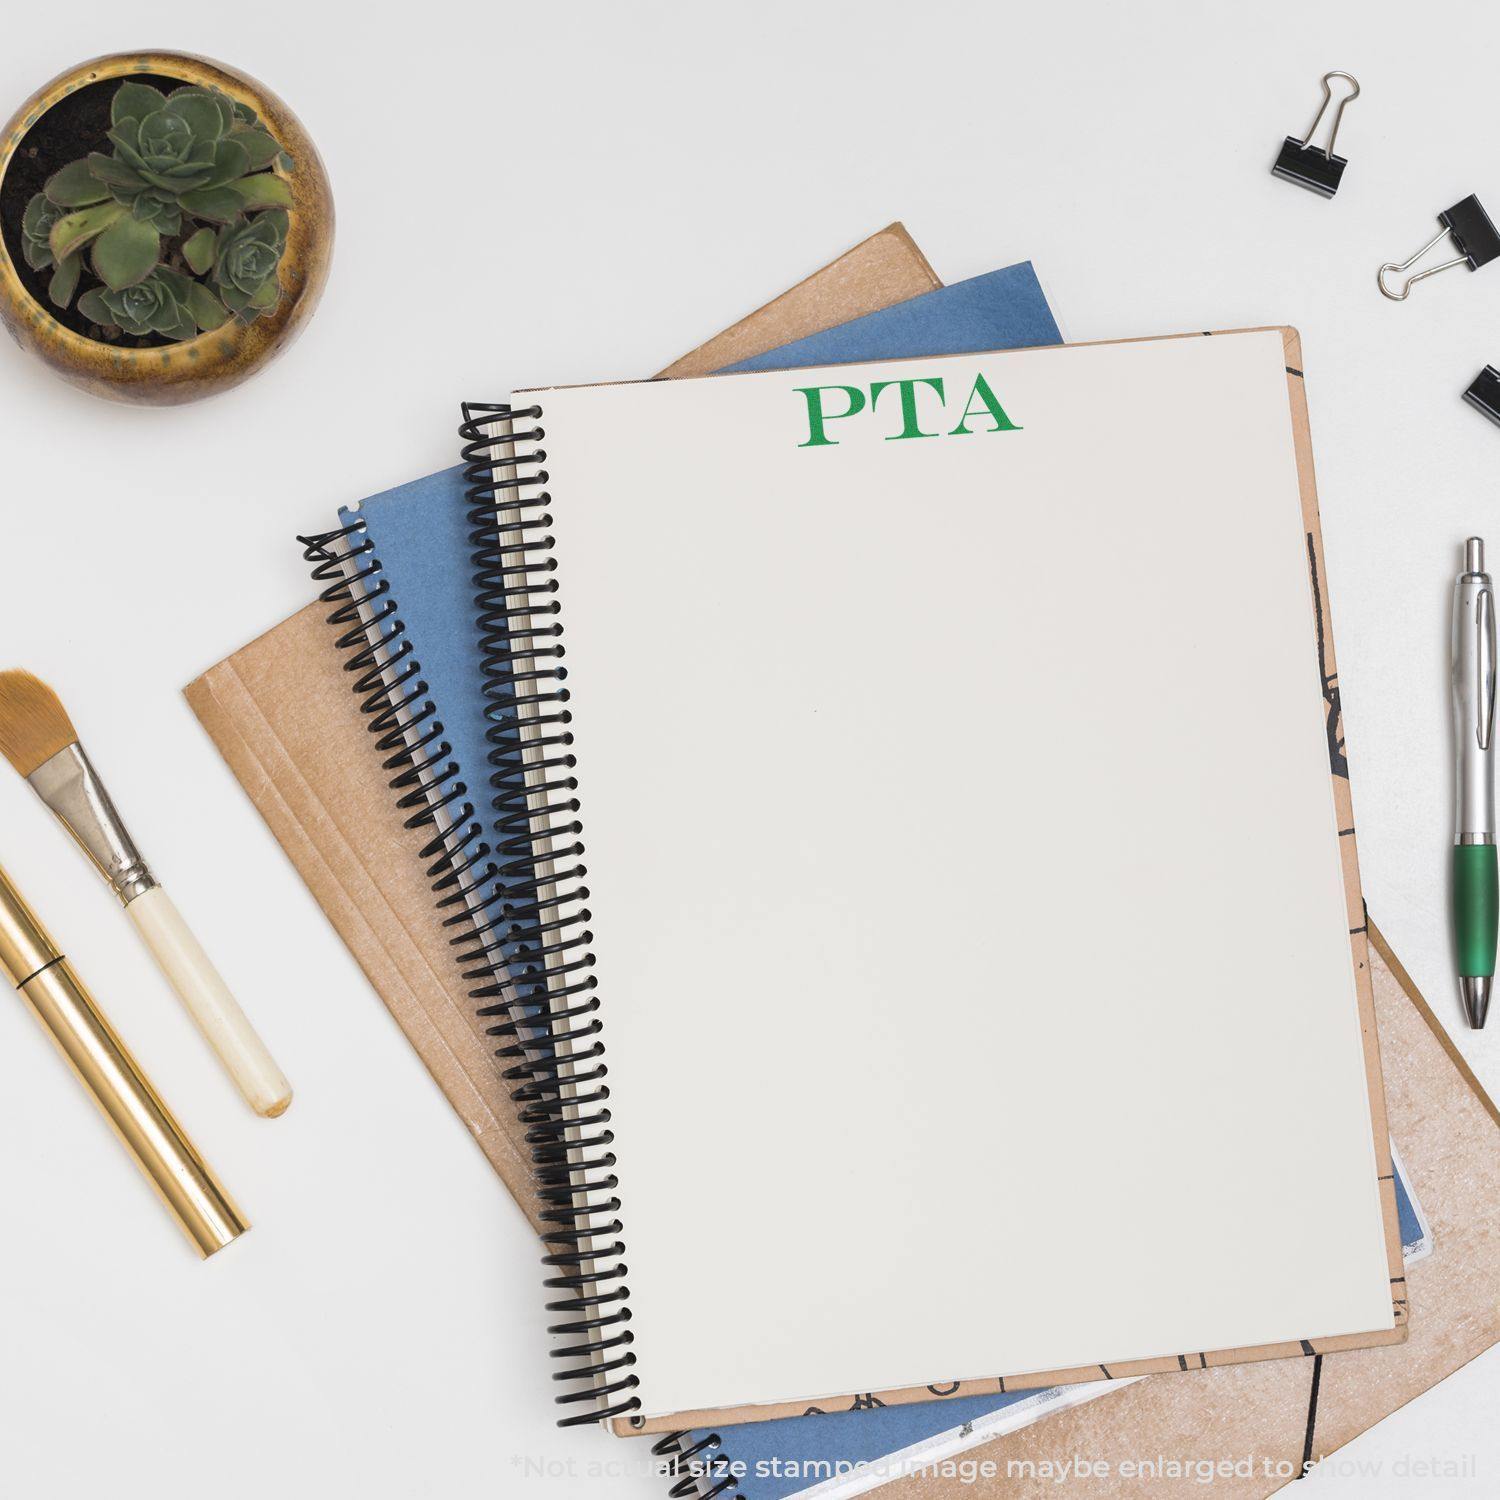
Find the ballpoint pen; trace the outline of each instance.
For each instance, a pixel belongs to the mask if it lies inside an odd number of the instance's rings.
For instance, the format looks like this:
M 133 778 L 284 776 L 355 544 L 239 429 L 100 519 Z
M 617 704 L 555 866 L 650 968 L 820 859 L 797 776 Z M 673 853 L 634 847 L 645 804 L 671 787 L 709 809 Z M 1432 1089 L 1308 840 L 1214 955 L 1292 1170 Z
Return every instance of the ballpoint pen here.
M 1492 578 L 1484 569 L 1484 542 L 1473 536 L 1465 543 L 1465 566 L 1455 585 L 1452 645 L 1456 751 L 1456 804 L 1452 896 L 1459 985 L 1470 1026 L 1477 1030 L 1485 1024 L 1495 966 L 1500 899 L 1495 838 L 1494 740 L 1496 673 L 1496 621 Z

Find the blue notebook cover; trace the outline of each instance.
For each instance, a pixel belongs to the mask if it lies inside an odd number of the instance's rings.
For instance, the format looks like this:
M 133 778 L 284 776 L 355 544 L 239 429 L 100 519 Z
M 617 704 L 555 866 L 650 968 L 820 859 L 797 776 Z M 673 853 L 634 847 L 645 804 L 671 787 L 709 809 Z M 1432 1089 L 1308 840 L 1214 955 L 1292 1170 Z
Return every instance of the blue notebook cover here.
M 959 1398 L 949 1401 L 778 1419 L 717 1429 L 720 1443 L 715 1453 L 702 1455 L 698 1461 L 710 1488 L 721 1479 L 734 1479 L 734 1492 L 748 1500 L 786 1500 L 859 1467 L 873 1465 L 952 1430 L 1024 1404 L 1044 1413 L 1050 1399 L 1062 1394 L 1061 1387 L 1047 1390 Z M 691 1445 L 709 1434 L 694 1431 L 687 1440 Z
M 785 369 L 824 364 L 1050 345 L 1063 341 L 1030 262 L 1023 262 L 933 291 L 728 366 L 718 373 Z
M 477 817 L 489 822 L 488 744 L 475 660 L 474 621 L 463 471 L 457 466 L 371 497 L 356 508 L 340 509 L 342 525 L 362 520 L 434 703 Z M 801 367 L 849 361 L 1061 343 L 1061 336 L 1029 261 L 956 283 L 726 368 L 731 371 Z M 785 1500 L 827 1477 L 818 1467 L 875 1461 L 1025 1402 L 1044 1410 L 1051 1393 L 1034 1391 L 830 1413 L 718 1428 L 719 1455 L 735 1465 L 745 1500 Z M 1420 1239 L 1422 1232 L 1403 1179 L 1396 1177 L 1403 1242 Z M 688 1444 L 709 1438 L 710 1433 L 692 1432 Z

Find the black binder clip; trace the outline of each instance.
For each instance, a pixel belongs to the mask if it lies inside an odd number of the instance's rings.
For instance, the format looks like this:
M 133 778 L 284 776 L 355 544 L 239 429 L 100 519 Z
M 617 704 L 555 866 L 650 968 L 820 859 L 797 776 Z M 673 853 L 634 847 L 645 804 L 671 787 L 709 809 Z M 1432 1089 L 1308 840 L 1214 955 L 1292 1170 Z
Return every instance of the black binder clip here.
M 1438 215 L 1443 228 L 1433 239 L 1402 263 L 1386 263 L 1380 267 L 1377 280 L 1382 294 L 1393 300 L 1405 300 L 1415 283 L 1442 271 L 1463 264 L 1475 271 L 1500 255 L 1500 235 L 1476 196 L 1471 195 Z M 1397 291 L 1387 286 L 1387 272 L 1405 273 L 1446 236 L 1451 236 L 1459 255 L 1440 264 L 1407 277 Z
M 1343 111 L 1347 104 L 1359 96 L 1360 86 L 1351 74 L 1333 70 L 1322 77 L 1324 98 L 1305 138 L 1287 137 L 1272 168 L 1273 175 L 1331 199 L 1337 192 L 1347 161 L 1333 153 Z M 1327 147 L 1314 147 L 1311 142 L 1329 108 L 1334 105 L 1332 79 L 1346 80 L 1352 87 L 1352 91 L 1340 98 L 1335 107 Z
M 1490 364 L 1478 375 L 1464 394 L 1464 400 L 1500 426 L 1500 371 Z

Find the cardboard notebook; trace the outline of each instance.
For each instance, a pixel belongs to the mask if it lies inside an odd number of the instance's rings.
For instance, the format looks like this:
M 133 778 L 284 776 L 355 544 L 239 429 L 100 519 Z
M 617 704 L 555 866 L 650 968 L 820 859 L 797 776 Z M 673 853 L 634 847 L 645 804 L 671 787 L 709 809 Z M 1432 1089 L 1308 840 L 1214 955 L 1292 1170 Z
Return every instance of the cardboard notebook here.
M 417 852 L 426 839 L 403 826 L 337 652 L 331 648 L 326 606 L 315 605 L 298 612 L 198 678 L 185 690 L 187 699 L 315 898 L 471 1134 L 535 1228 L 540 1226 L 529 1150 L 494 1056 L 453 959 L 452 935 L 435 920 L 431 889 Z M 942 283 L 898 222 L 879 232 L 661 372 L 669 376 L 701 374 L 932 290 Z

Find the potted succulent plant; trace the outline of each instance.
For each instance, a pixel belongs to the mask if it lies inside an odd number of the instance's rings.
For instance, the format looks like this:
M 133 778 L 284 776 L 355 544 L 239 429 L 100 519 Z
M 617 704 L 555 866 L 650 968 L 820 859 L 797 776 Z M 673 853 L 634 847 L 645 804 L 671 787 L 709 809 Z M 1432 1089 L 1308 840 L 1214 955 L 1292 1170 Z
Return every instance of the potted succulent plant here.
M 62 75 L 24 106 L 0 140 L 0 314 L 15 337 L 71 380 L 101 395 L 160 403 L 187 401 L 237 383 L 287 344 L 311 313 L 326 277 L 333 231 L 331 195 L 318 155 L 290 110 L 259 84 L 218 64 L 180 54 L 158 53 L 103 58 Z

